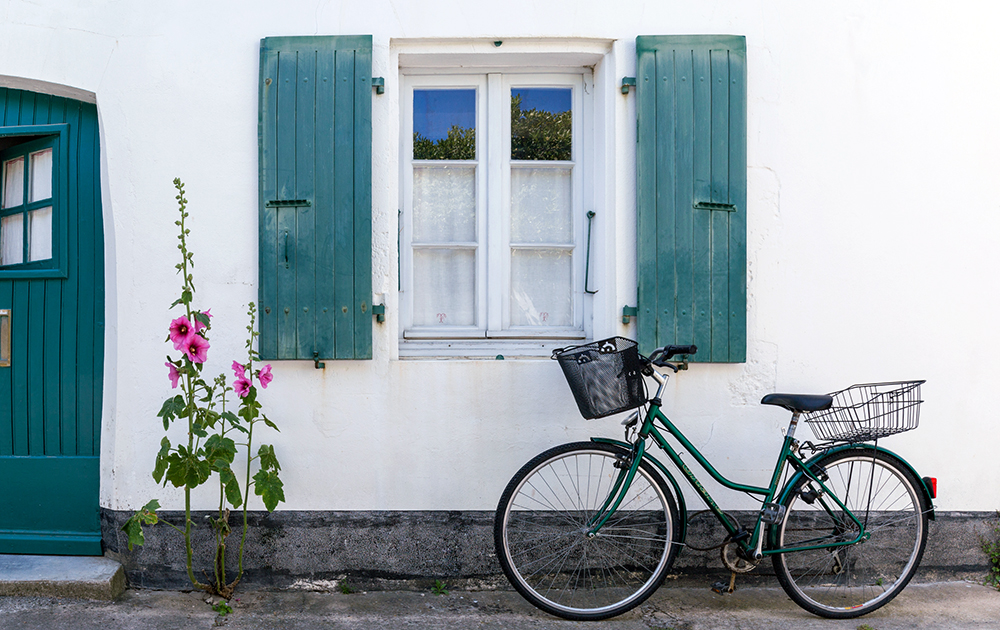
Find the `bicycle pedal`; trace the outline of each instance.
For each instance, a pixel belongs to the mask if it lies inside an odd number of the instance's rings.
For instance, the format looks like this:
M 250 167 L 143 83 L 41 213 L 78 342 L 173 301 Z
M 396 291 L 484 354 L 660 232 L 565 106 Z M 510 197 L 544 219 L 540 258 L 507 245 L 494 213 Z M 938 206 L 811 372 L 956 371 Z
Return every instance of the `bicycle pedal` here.
M 728 586 L 725 582 L 719 581 L 712 584 L 711 589 L 714 592 L 721 595 L 726 593 L 728 590 Z

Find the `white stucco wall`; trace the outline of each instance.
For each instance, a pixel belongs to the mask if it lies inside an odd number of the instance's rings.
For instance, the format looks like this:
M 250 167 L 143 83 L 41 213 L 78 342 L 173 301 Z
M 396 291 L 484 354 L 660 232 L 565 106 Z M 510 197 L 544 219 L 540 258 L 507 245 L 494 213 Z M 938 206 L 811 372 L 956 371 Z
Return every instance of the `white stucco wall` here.
M 149 474 L 163 429 L 155 415 L 170 390 L 163 365 L 169 305 L 177 294 L 173 177 L 186 181 L 199 305 L 215 315 L 208 371 L 218 374 L 242 354 L 245 303 L 257 299 L 257 89 L 259 39 L 269 35 L 374 34 L 374 74 L 386 78 L 386 95 L 373 97 L 373 217 L 374 291 L 387 299 L 387 323 L 374 327 L 374 361 L 312 363 L 274 363 L 275 380 L 261 398 L 282 433 L 268 436 L 282 461 L 288 510 L 492 510 L 507 479 L 530 457 L 548 446 L 597 434 L 619 436 L 617 418 L 586 422 L 579 417 L 556 363 L 546 360 L 399 360 L 397 346 L 398 50 L 422 39 L 504 41 L 509 50 L 600 45 L 608 49 L 595 71 L 605 147 L 598 210 L 595 335 L 636 334 L 618 321 L 622 305 L 635 303 L 634 223 L 635 99 L 616 92 L 621 77 L 634 75 L 636 34 L 724 33 L 746 35 L 748 53 L 748 361 L 739 365 L 695 365 L 670 383 L 665 408 L 725 475 L 765 486 L 781 437 L 786 413 L 756 403 L 770 391 L 825 392 L 857 382 L 925 378 L 921 428 L 885 441 L 924 474 L 939 477 L 939 507 L 948 511 L 997 509 L 1000 480 L 994 473 L 999 430 L 992 416 L 992 389 L 1000 381 L 997 283 L 1000 218 L 1000 71 L 991 45 L 1000 24 L 1000 6 L 979 2 L 845 2 L 820 4 L 789 1 L 621 2 L 511 0 L 505 3 L 385 0 L 350 3 L 321 1 L 133 2 L 0 1 L 0 84 L 31 89 L 40 80 L 94 96 L 101 116 L 107 260 L 107 346 L 102 446 L 102 506 L 131 509 L 156 496 L 166 508 L 182 507 L 181 493 L 156 487 Z M 750 507 L 742 495 L 718 493 L 722 506 Z M 195 507 L 210 508 L 215 491 L 204 491 Z

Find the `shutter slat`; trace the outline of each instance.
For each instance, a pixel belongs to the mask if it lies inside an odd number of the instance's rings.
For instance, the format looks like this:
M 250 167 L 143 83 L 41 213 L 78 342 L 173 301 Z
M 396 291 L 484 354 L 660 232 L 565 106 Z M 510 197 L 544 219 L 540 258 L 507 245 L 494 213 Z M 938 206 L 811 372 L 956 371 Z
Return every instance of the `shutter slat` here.
M 372 129 L 371 108 L 372 92 L 371 85 L 372 52 L 370 47 L 357 49 L 355 54 L 354 127 L 355 156 L 354 165 L 354 266 L 354 302 L 353 307 L 357 324 L 354 328 L 354 358 L 372 358 L 372 327 L 371 323 L 372 277 L 370 266 L 372 258 L 371 213 L 372 200 L 371 183 L 371 137 Z
M 333 356 L 337 358 L 353 358 L 354 348 L 354 227 L 354 87 L 354 52 L 338 50 L 336 54 L 335 115 L 334 126 L 335 133 L 334 146 L 335 158 L 334 183 L 334 246 L 335 352 Z
M 639 318 L 639 343 L 645 353 L 665 344 L 697 344 L 701 350 L 693 359 L 701 361 L 736 362 L 745 361 L 746 154 L 745 39 L 737 36 L 660 36 L 637 38 L 637 114 L 639 121 L 637 180 Z
M 640 211 L 637 217 L 637 267 L 639 299 L 639 317 L 638 340 L 641 349 L 647 352 L 656 347 L 656 298 L 658 291 L 657 271 L 655 263 L 657 256 L 656 212 Z M 637 131 L 637 182 L 656 181 L 656 144 L 649 139 L 658 135 L 655 98 L 638 98 L 636 103 L 638 120 Z M 637 63 L 637 95 L 656 89 L 656 53 L 639 56 Z M 643 209 L 656 208 L 656 187 L 639 185 L 637 189 L 637 206 Z
M 711 149 L 711 201 L 724 204 L 730 203 L 729 192 L 730 173 L 729 168 L 729 114 L 730 110 L 729 89 L 729 63 L 727 50 L 709 50 L 711 73 L 712 122 Z M 728 331 L 729 309 L 728 303 L 729 291 L 729 215 L 733 213 L 708 211 L 711 221 L 711 340 L 708 355 L 712 361 L 726 361 L 729 355 Z
M 676 105 L 673 75 L 674 55 L 670 49 L 656 52 L 656 73 L 655 77 L 657 110 L 656 157 L 656 177 L 658 184 L 656 191 L 656 233 L 662 233 L 665 227 L 672 235 L 675 218 L 673 210 L 673 198 L 675 187 L 675 109 Z M 656 282 L 655 315 L 655 327 L 657 331 L 673 331 L 675 327 L 676 284 L 661 281 Z M 676 257 L 675 242 L 673 238 L 657 239 L 656 278 L 676 278 L 674 267 Z
M 691 204 L 694 198 L 692 189 L 694 156 L 694 88 L 696 81 L 693 52 L 688 48 L 673 51 L 676 58 L 683 61 L 678 64 L 677 86 L 676 133 L 676 151 L 677 181 L 684 183 L 675 187 L 674 208 L 683 208 Z M 674 212 L 675 228 L 676 255 L 675 268 L 677 276 L 675 282 L 677 289 L 676 297 L 677 327 L 674 338 L 679 343 L 683 340 L 690 340 L 694 344 L 695 334 L 694 300 L 695 288 L 693 283 L 694 226 L 695 212 Z M 669 329 L 662 338 L 669 338 Z
M 317 55 L 317 74 L 322 90 L 317 94 L 316 119 L 327 122 L 316 126 L 316 171 L 324 175 L 315 179 L 316 208 L 332 209 L 334 205 L 334 184 L 335 160 L 334 155 L 336 114 L 334 104 L 336 80 L 336 71 L 334 55 Z M 317 311 L 315 339 L 317 348 L 328 349 L 322 358 L 333 358 L 336 303 L 334 295 L 333 273 L 335 253 L 334 240 L 334 222 L 331 215 L 315 222 L 316 258 L 317 270 L 315 290 Z
M 261 58 L 260 99 L 260 119 L 258 131 L 260 146 L 259 169 L 259 198 L 264 209 L 260 211 L 259 228 L 259 324 L 260 335 L 258 348 L 262 357 L 274 359 L 278 357 L 277 309 L 277 210 L 265 208 L 268 200 L 277 199 L 275 164 L 277 91 L 278 52 L 262 50 Z
M 295 269 L 294 285 L 296 314 L 295 321 L 295 357 L 310 357 L 315 347 L 315 288 L 316 284 L 315 237 L 315 212 L 312 206 L 289 207 L 294 221 Z M 295 133 L 295 193 L 293 198 L 299 200 L 310 200 L 314 199 L 316 174 L 315 161 L 315 146 L 316 58 L 319 54 L 314 51 L 301 51 L 298 56 L 296 73 Z

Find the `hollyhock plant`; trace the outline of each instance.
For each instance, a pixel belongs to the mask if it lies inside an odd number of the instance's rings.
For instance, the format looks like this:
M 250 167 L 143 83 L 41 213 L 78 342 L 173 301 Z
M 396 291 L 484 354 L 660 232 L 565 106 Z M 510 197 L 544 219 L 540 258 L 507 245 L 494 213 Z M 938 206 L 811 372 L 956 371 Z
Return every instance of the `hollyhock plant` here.
M 191 362 L 196 363 L 204 363 L 207 358 L 207 352 L 210 346 L 209 342 L 205 338 L 195 334 L 190 339 L 187 344 L 183 349 Z
M 252 384 L 250 380 L 241 376 L 233 383 L 233 387 L 234 391 L 239 397 L 244 398 L 249 394 Z
M 193 253 L 189 251 L 186 204 L 182 182 L 174 180 L 180 207 L 179 234 L 181 261 L 174 266 L 183 281 L 180 295 L 169 308 L 181 307 L 185 313 L 170 321 L 167 340 L 182 354 L 176 360 L 167 355 L 168 379 L 172 388 L 181 391 L 165 400 L 158 415 L 167 434 L 161 441 L 152 473 L 155 482 L 184 489 L 183 524 L 175 524 L 157 514 L 160 504 L 154 499 L 134 513 L 121 528 L 127 534 L 129 550 L 144 543 L 143 526 L 165 521 L 183 536 L 188 577 L 195 588 L 229 599 L 242 576 L 244 552 L 248 528 L 248 506 L 251 488 L 269 513 L 284 501 L 283 484 L 279 477 L 280 466 L 273 446 L 253 441 L 261 423 L 277 431 L 277 426 L 264 414 L 253 379 L 255 374 L 263 388 L 272 380 L 271 365 L 255 371 L 260 356 L 256 350 L 256 305 L 249 304 L 245 362 L 233 361 L 231 366 L 237 380 L 229 387 L 225 373 L 212 380 L 203 376 L 210 346 L 208 334 L 213 329 L 210 308 L 203 311 L 194 308 Z M 209 522 L 217 546 L 209 561 L 195 567 L 192 539 L 192 490 L 214 477 L 219 481 L 219 509 Z M 242 507 L 243 527 L 237 556 L 238 566 L 235 576 L 226 567 L 226 539 L 235 528 L 230 523 L 230 516 Z M 206 584 L 196 579 L 195 568 L 202 569 L 213 578 Z M 227 409 L 227 396 L 235 392 L 238 409 Z M 237 460 L 246 470 L 233 470 Z M 174 422 L 184 425 L 183 431 L 171 426 Z M 175 430 L 179 439 L 172 443 Z
M 186 348 L 189 344 L 196 331 L 187 317 L 183 315 L 171 321 L 169 332 L 169 339 L 174 345 L 174 349 L 181 350 Z
M 168 377 L 171 382 L 172 388 L 176 389 L 178 387 L 178 383 L 180 379 L 180 374 L 177 367 L 174 363 L 168 361 L 164 364 L 169 368 Z
M 273 376 L 271 372 L 271 366 L 272 365 L 268 364 L 258 372 L 258 378 L 261 384 L 262 388 L 266 389 L 268 384 L 273 380 Z

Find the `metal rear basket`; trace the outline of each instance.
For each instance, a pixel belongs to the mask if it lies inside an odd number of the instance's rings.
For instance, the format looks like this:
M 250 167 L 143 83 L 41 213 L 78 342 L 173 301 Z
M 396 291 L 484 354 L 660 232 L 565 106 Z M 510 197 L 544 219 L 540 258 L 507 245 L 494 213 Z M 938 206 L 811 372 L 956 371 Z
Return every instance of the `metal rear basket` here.
M 854 442 L 870 441 L 916 428 L 918 424 L 920 404 L 920 386 L 924 380 L 851 385 L 849 388 L 830 394 L 834 400 L 830 409 L 804 415 L 816 437 L 824 440 Z
M 641 371 L 645 365 L 639 355 L 636 342 L 622 337 L 615 337 L 583 345 L 553 350 L 552 358 L 558 360 L 584 419 L 595 419 L 638 407 L 646 403 L 646 391 Z

